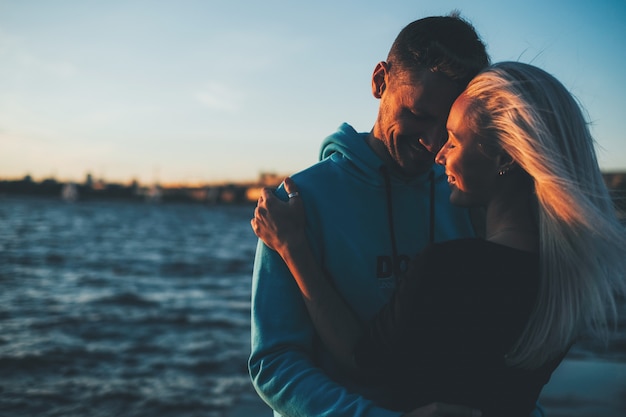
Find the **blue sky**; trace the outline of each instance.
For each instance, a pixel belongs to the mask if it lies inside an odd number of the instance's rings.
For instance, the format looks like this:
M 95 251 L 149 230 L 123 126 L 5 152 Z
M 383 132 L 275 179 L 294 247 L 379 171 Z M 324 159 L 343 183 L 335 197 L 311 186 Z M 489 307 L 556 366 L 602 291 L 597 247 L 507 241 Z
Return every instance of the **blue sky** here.
M 261 172 L 291 173 L 316 162 L 321 141 L 345 120 L 361 131 L 370 131 L 379 105 L 370 93 L 370 77 L 375 64 L 385 58 L 389 47 L 400 29 L 414 19 L 458 10 L 473 23 L 487 44 L 493 61 L 518 60 L 535 64 L 554 74 L 580 99 L 590 118 L 603 171 L 626 170 L 626 136 L 622 127 L 626 113 L 626 1 L 480 1 L 362 1 L 320 0 L 313 2 L 267 0 L 193 1 L 101 0 L 0 0 L 0 178 L 19 178 L 30 173 L 36 180 L 53 176 L 58 179 L 82 181 L 88 172 L 111 181 L 172 182 L 197 183 L 256 179 Z

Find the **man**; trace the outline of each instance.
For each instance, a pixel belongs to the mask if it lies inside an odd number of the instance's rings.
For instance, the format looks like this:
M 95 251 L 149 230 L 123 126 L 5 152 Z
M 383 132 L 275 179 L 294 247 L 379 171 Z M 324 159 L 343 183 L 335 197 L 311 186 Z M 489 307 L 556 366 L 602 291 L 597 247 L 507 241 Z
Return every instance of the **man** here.
M 448 184 L 440 166 L 434 166 L 434 156 L 446 139 L 445 125 L 450 107 L 472 77 L 490 63 L 485 48 L 472 26 L 457 16 L 423 18 L 411 23 L 401 31 L 391 48 L 387 60 L 376 65 L 372 78 L 372 93 L 380 102 L 378 116 L 371 133 L 358 133 L 346 123 L 323 142 L 320 162 L 292 177 L 301 192 L 307 215 L 308 236 L 316 256 L 336 287 L 363 321 L 369 320 L 385 302 L 393 290 L 398 275 L 406 269 L 409 260 L 428 243 L 475 235 L 468 212 L 450 205 Z M 333 362 L 316 335 L 296 284 L 279 256 L 259 242 L 254 269 L 252 293 L 252 350 L 248 367 L 256 390 L 279 416 L 342 416 L 361 417 L 398 416 L 403 414 L 394 410 L 394 393 L 375 381 L 360 381 L 344 372 Z M 282 188 L 278 193 L 286 198 Z

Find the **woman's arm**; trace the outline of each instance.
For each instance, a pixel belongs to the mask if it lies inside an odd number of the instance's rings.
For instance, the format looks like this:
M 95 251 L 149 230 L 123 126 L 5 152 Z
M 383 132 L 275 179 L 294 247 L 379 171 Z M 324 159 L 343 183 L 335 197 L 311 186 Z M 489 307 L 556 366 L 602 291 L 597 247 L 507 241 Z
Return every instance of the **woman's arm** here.
M 349 369 L 358 370 L 354 357 L 354 352 L 364 330 L 353 312 L 340 296 L 314 257 L 305 233 L 305 213 L 295 185 L 290 178 L 285 178 L 285 190 L 290 196 L 288 203 L 283 202 L 276 197 L 271 189 L 264 189 L 255 210 L 255 217 L 250 221 L 254 232 L 268 246 L 280 255 L 290 270 L 298 285 L 313 323 L 323 342 L 338 362 Z M 436 403 L 432 403 L 403 415 L 403 417 L 479 417 L 482 413 L 467 406 Z
M 296 196 L 290 198 L 288 204 L 279 200 L 270 189 L 264 189 L 257 206 L 251 224 L 255 234 L 271 248 L 278 252 L 289 268 L 299 287 L 313 323 L 324 343 L 338 362 L 352 370 L 356 369 L 353 357 L 354 348 L 362 333 L 362 328 L 355 315 L 334 288 L 314 257 L 304 231 L 305 215 L 300 197 Z M 298 192 L 291 178 L 286 178 L 285 189 L 290 196 Z

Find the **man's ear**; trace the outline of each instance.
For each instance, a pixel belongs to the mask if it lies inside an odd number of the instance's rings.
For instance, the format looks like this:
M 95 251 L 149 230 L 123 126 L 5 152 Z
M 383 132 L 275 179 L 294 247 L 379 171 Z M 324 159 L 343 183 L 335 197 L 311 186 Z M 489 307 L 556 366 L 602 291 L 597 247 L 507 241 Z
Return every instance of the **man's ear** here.
M 372 93 L 375 98 L 380 99 L 383 93 L 387 87 L 386 85 L 388 77 L 387 77 L 389 69 L 388 63 L 381 61 L 376 66 L 373 73 L 372 78 Z

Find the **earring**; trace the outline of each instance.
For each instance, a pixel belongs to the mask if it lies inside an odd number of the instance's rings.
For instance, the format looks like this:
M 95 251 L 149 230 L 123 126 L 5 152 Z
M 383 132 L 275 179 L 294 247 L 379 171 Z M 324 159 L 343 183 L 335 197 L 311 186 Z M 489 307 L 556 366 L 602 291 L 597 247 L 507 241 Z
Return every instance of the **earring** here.
M 499 170 L 498 175 L 500 176 L 504 176 L 508 171 L 508 169 L 507 168 L 503 168 Z

